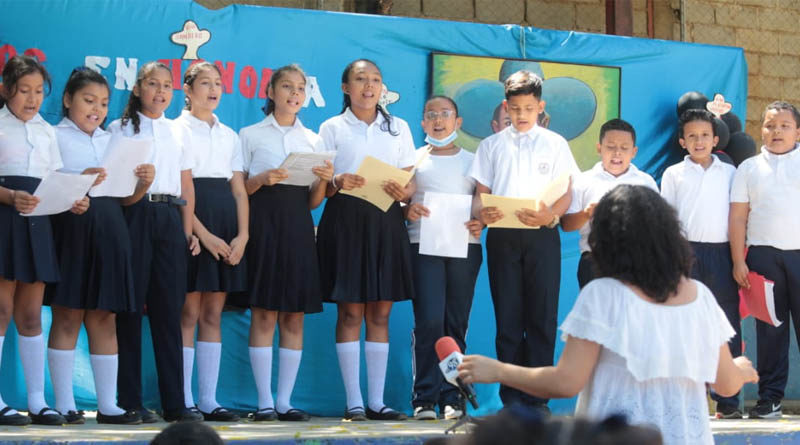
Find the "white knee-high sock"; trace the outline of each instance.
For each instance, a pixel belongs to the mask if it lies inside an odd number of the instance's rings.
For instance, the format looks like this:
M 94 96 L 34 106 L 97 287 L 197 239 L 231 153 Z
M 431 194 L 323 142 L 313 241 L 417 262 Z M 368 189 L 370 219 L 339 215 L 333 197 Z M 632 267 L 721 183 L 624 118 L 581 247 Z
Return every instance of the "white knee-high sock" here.
M 221 343 L 217 342 L 210 342 L 196 341 L 196 356 L 198 375 L 198 385 L 199 389 L 198 400 L 198 407 L 202 412 L 209 413 L 220 406 L 216 400 L 216 394 L 221 356 Z
M 2 361 L 2 354 L 4 341 L 5 337 L 4 336 L 0 336 L 0 364 Z M 6 407 L 7 406 L 3 400 L 1 396 L 0 397 L 0 409 L 2 409 Z M 19 413 L 15 410 L 11 409 L 4 415 L 13 415 Z
M 376 411 L 380 411 L 385 406 L 383 400 L 386 372 L 388 360 L 389 344 L 387 343 L 365 341 L 365 354 L 368 383 L 368 401 L 370 409 Z
M 302 356 L 302 350 L 296 350 L 284 348 L 279 348 L 279 373 L 276 410 L 281 413 L 285 413 L 293 408 L 290 401 L 292 392 L 294 387 Z
M 336 347 L 339 364 L 346 392 L 348 410 L 357 407 L 364 407 L 360 386 L 360 379 L 359 375 L 360 367 L 360 345 L 358 340 L 353 342 L 336 343 Z
M 74 364 L 74 349 L 68 350 L 61 350 L 48 348 L 47 352 L 51 379 L 56 399 L 55 408 L 63 414 L 73 411 L 77 411 L 75 404 L 73 392 L 73 384 L 72 380 Z
M 47 407 L 44 396 L 45 346 L 42 334 L 28 337 L 29 336 L 18 335 L 18 341 L 21 361 L 22 363 L 27 392 L 27 398 L 29 411 L 38 414 L 43 408 Z
M 195 352 L 194 348 L 183 346 L 183 374 L 184 394 L 185 404 L 186 408 L 193 408 L 195 405 L 192 392 L 192 376 L 194 361 L 194 354 Z
M 272 357 L 272 346 L 268 347 L 249 347 L 249 352 L 252 370 L 256 384 L 258 395 L 258 409 L 263 410 L 269 408 L 275 409 L 271 391 Z
M 90 360 L 93 372 L 99 413 L 110 416 L 125 414 L 125 410 L 121 409 L 116 402 L 117 379 L 118 367 L 118 354 L 101 355 L 97 354 L 90 354 Z

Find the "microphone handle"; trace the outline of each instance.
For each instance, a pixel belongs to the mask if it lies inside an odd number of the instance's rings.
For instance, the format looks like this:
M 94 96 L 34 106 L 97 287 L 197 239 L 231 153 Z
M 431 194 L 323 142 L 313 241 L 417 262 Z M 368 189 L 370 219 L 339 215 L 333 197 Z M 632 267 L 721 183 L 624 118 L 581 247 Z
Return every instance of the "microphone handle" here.
M 476 395 L 472 386 L 463 382 L 460 377 L 456 377 L 457 386 L 461 392 L 464 397 L 468 400 L 474 409 L 478 409 L 479 406 L 476 397 Z

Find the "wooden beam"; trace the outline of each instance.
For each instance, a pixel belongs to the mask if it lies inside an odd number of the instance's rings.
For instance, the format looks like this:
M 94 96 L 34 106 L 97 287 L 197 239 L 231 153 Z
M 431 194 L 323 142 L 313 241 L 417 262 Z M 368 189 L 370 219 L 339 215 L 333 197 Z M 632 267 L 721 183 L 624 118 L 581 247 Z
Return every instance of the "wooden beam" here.
M 633 12 L 631 0 L 606 0 L 606 33 L 608 34 L 633 36 Z

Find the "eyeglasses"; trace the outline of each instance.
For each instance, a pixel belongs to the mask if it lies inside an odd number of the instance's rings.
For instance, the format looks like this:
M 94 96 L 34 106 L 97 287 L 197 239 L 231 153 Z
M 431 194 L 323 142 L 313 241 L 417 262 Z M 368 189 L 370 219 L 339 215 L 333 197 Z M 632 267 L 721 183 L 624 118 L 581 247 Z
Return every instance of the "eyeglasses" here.
M 447 119 L 456 115 L 454 110 L 445 109 L 440 112 L 431 111 L 425 112 L 423 116 L 425 120 L 434 121 L 439 118 Z

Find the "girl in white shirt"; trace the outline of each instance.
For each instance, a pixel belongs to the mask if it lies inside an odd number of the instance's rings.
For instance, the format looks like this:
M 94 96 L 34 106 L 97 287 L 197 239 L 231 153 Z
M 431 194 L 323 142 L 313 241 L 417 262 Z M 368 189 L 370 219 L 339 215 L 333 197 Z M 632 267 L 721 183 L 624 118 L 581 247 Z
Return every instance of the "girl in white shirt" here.
M 75 404 L 72 381 L 75 347 L 81 326 L 84 322 L 89 337 L 90 355 L 98 401 L 97 423 L 134 424 L 142 422 L 138 413 L 119 408 L 116 403 L 116 389 L 118 362 L 115 313 L 134 310 L 133 276 L 130 238 L 119 198 L 95 197 L 89 210 L 82 215 L 63 213 L 52 217 L 56 247 L 60 263 L 61 282 L 47 288 L 46 301 L 52 308 L 53 320 L 48 343 L 48 362 L 56 400 L 56 407 L 70 424 L 84 423 L 85 419 Z M 69 173 L 99 174 L 96 184 L 105 179 L 106 171 L 99 167 L 112 136 L 101 127 L 107 115 L 110 90 L 105 77 L 90 69 L 82 67 L 73 71 L 66 84 L 62 98 L 63 120 L 55 127 L 64 167 L 60 170 Z M 154 177 L 154 166 L 141 165 L 134 168 L 139 180 L 136 196 L 124 199 L 131 203 L 131 198 L 140 199 Z
M 454 144 L 462 119 L 458 114 L 458 107 L 452 99 L 444 96 L 433 96 L 425 103 L 422 124 L 428 144 L 418 150 L 418 157 L 430 149 L 430 156 L 418 166 L 415 175 L 416 190 L 405 210 L 412 249 L 415 291 L 414 308 L 414 389 L 412 399 L 415 418 L 421 420 L 436 418 L 435 407 L 438 403 L 440 415 L 445 418 L 458 418 L 465 414 L 465 404 L 457 388 L 444 381 L 434 347 L 435 341 L 444 336 L 453 337 L 462 352 L 466 350 L 465 340 L 476 280 L 482 260 L 482 251 L 479 237 L 483 225 L 475 219 L 464 221 L 466 229 L 477 235 L 470 236 L 467 258 L 457 258 L 419 254 L 421 218 L 430 216 L 430 211 L 423 203 L 426 192 L 459 194 L 473 196 L 476 181 L 468 175 L 475 155 Z
M 409 198 L 413 187 L 403 187 L 390 180 L 382 187 L 395 201 L 386 212 L 366 201 L 350 195 L 338 193 L 339 189 L 350 190 L 365 185 L 365 178 L 355 174 L 364 158 L 369 155 L 397 168 L 411 170 L 415 162 L 414 144 L 407 122 L 388 114 L 378 103 L 383 87 L 382 75 L 376 64 L 368 60 L 362 59 L 350 63 L 343 72 L 341 85 L 344 95 L 344 107 L 341 114 L 325 121 L 320 128 L 320 135 L 327 151 L 336 151 L 334 180 L 328 190 L 329 198 L 319 225 L 317 239 L 323 295 L 326 301 L 337 303 L 338 315 L 336 331 L 337 353 L 347 395 L 346 420 L 405 420 L 405 415 L 386 406 L 382 400 L 389 352 L 388 321 L 393 302 L 413 298 L 411 255 L 409 240 L 399 202 Z M 365 410 L 359 383 L 359 343 L 362 321 L 366 321 L 365 353 L 368 377 L 368 405 Z
M 467 356 L 459 368 L 459 376 L 466 382 L 499 382 L 538 397 L 567 398 L 580 393 L 575 413 L 598 420 L 613 414 L 623 414 L 634 424 L 653 424 L 661 430 L 665 445 L 710 445 L 714 443 L 710 429 L 706 393 L 707 382 L 721 396 L 733 395 L 745 383 L 758 381 L 758 376 L 748 359 L 743 356 L 732 359 L 727 342 L 735 333 L 707 286 L 690 278 L 692 254 L 673 209 L 653 190 L 645 186 L 619 185 L 604 196 L 594 209 L 589 239 L 598 277 L 583 288 L 574 306 L 561 327 L 566 345 L 556 366 L 530 368 L 503 363 L 481 356 Z
M 182 317 L 183 344 L 184 394 L 186 407 L 192 409 L 195 405 L 192 393 L 192 370 L 196 353 L 197 358 L 199 396 L 198 408 L 207 421 L 238 421 L 238 415 L 220 406 L 215 400 L 221 355 L 221 315 L 227 293 L 244 291 L 246 287 L 246 266 L 241 262 L 249 236 L 248 231 L 249 206 L 244 185 L 241 148 L 238 135 L 231 129 L 220 122 L 213 112 L 219 104 L 222 94 L 221 74 L 216 65 L 208 62 L 200 62 L 189 67 L 184 75 L 184 91 L 186 95 L 186 108 L 175 122 L 183 128 L 187 143 L 191 148 L 195 166 L 192 171 L 196 200 L 193 230 L 203 246 L 200 255 L 188 258 L 189 282 Z M 197 327 L 196 352 L 194 336 Z
M 168 67 L 160 62 L 149 62 L 140 68 L 137 79 L 121 119 L 111 123 L 109 129 L 112 134 L 152 141 L 151 153 L 148 162 L 155 166 L 155 176 L 145 198 L 125 208 L 125 216 L 128 224 L 132 248 L 135 301 L 135 312 L 117 314 L 117 326 L 119 349 L 118 400 L 121 408 L 139 411 L 145 424 L 157 421 L 157 416 L 142 406 L 141 365 L 141 336 L 143 311 L 146 303 L 152 336 L 164 421 L 201 420 L 203 416 L 194 409 L 187 409 L 184 404 L 181 329 L 181 312 L 186 293 L 187 271 L 187 247 L 194 256 L 199 253 L 199 241 L 193 236 L 194 192 L 191 171 L 193 164 L 190 147 L 185 146 L 182 129 L 163 115 L 173 95 L 172 75 Z
M 288 421 L 308 421 L 310 416 L 302 410 L 292 407 L 290 400 L 302 355 L 304 314 L 321 312 L 322 308 L 313 219 L 309 210 L 317 207 L 323 201 L 326 188 L 333 174 L 333 165 L 327 161 L 324 167 L 314 167 L 313 172 L 319 178 L 310 186 L 280 184 L 288 177 L 286 169 L 278 168 L 291 152 L 317 152 L 322 150 L 318 135 L 304 127 L 297 116 L 305 101 L 306 76 L 296 64 L 279 68 L 273 73 L 267 88 L 268 98 L 264 120 L 241 130 L 240 134 L 247 177 L 245 185 L 250 198 L 250 226 L 252 230 L 248 256 L 248 291 L 236 305 L 251 308 L 249 354 L 258 392 L 258 410 L 252 417 L 257 421 L 281 420 Z M 276 321 L 279 327 L 280 340 L 277 402 L 273 403 L 271 391 L 272 347 Z
M 43 176 L 63 167 L 54 130 L 38 113 L 44 98 L 45 83 L 50 87 L 50 78 L 46 70 L 36 59 L 26 56 L 14 56 L 4 65 L 0 89 L 0 183 L 0 259 L 0 351 L 12 313 L 17 327 L 20 354 L 26 383 L 29 418 L 10 408 L 0 398 L 0 425 L 25 425 L 31 422 L 48 425 L 59 425 L 67 422 L 61 414 L 47 406 L 44 396 L 44 343 L 41 324 L 41 310 L 45 284 L 58 281 L 59 274 L 49 217 L 43 216 L 26 217 L 21 215 L 33 211 L 40 200 L 32 195 Z M 72 212 L 80 214 L 89 209 L 88 197 L 73 205 Z

